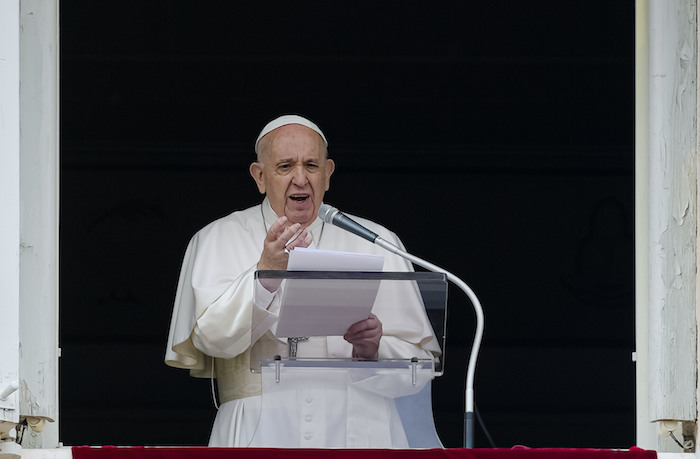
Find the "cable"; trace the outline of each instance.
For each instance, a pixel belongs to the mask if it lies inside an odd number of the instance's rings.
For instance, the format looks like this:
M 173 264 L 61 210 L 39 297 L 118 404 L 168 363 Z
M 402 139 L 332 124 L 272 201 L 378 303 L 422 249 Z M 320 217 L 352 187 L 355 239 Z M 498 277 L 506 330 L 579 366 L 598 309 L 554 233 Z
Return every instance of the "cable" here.
M 479 424 L 487 439 L 491 447 L 492 448 L 496 448 L 495 442 L 493 440 L 481 416 L 477 406 L 475 402 L 474 408 L 476 416 Z
M 674 432 L 669 432 L 670 436 L 678 445 L 680 447 L 684 450 L 685 450 L 685 448 L 683 444 L 677 439 L 673 433 Z
M 215 381 L 215 360 L 213 356 L 211 359 L 211 376 L 210 378 L 212 397 L 214 405 L 217 410 L 219 409 L 219 406 L 216 394 L 214 379 Z

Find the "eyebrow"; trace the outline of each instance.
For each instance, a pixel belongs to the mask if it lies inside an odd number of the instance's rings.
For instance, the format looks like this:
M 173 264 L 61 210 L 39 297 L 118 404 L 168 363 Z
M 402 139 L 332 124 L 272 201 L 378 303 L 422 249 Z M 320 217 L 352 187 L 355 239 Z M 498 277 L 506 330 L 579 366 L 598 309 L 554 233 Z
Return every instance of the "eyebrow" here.
M 297 162 L 297 160 L 293 158 L 282 158 L 284 159 L 280 159 L 274 163 L 277 165 L 285 163 L 293 163 Z M 300 161 L 305 164 L 308 163 L 313 162 L 315 163 L 320 162 L 320 158 L 311 158 Z

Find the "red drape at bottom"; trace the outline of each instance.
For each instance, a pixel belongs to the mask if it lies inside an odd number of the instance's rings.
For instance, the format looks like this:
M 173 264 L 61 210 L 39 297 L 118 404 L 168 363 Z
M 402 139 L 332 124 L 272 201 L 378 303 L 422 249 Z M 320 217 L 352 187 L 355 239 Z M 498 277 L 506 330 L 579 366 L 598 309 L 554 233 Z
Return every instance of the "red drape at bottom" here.
M 72 447 L 73 459 L 249 459 L 355 459 L 359 457 L 366 459 L 536 459 L 653 459 L 657 457 L 656 452 L 644 450 L 635 447 L 628 450 L 583 449 L 577 448 L 533 448 L 517 447 L 510 449 L 501 448 L 489 449 L 465 449 L 461 448 L 449 449 L 409 450 L 385 449 L 297 449 L 255 448 L 155 447 Z

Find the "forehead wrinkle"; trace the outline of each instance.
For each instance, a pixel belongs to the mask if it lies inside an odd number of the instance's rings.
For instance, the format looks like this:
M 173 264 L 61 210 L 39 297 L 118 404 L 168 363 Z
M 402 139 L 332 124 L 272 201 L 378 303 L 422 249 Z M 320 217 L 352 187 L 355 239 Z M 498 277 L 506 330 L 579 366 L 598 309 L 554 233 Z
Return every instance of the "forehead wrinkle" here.
M 275 129 L 262 137 L 258 145 L 259 149 L 258 154 L 258 162 L 264 163 L 265 159 L 272 155 L 276 142 L 282 133 L 285 137 L 293 139 L 293 143 L 297 143 L 301 139 L 304 144 L 309 137 L 302 132 L 314 133 L 310 136 L 312 137 L 320 154 L 318 157 L 314 151 L 314 159 L 324 160 L 328 158 L 328 152 L 322 137 L 317 132 L 303 125 L 303 131 L 291 131 L 282 127 Z M 289 153 L 292 155 L 305 155 L 308 151 L 303 144 L 299 153 Z M 280 159 L 275 162 L 276 163 L 292 160 L 291 159 Z M 299 150 L 299 146 L 294 144 L 294 150 Z M 289 126 L 302 126 L 300 125 L 286 125 Z

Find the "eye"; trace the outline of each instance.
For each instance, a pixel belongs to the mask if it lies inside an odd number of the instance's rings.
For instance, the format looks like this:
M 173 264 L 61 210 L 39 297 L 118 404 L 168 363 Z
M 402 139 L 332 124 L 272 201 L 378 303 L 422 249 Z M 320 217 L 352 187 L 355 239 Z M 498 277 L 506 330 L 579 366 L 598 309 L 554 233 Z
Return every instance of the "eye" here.
M 315 163 L 306 163 L 305 168 L 306 166 L 307 170 L 313 171 L 318 169 L 319 167 L 319 165 Z

